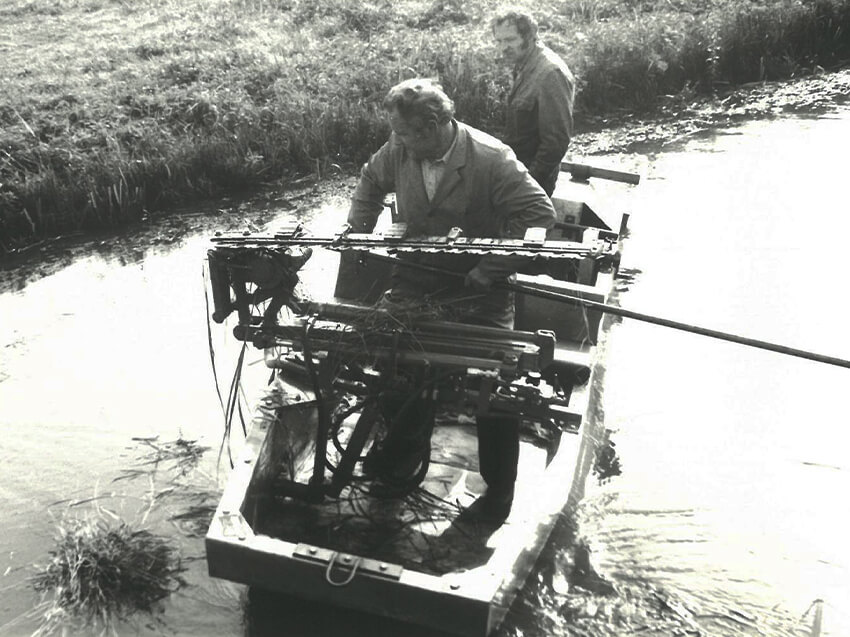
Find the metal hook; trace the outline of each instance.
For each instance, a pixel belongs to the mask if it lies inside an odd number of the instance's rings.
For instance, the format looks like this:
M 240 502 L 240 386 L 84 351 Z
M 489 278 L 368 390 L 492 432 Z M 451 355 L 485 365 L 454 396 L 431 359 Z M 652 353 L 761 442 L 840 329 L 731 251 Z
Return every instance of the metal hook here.
M 345 580 L 339 582 L 332 580 L 332 571 L 337 558 L 340 554 L 338 552 L 334 552 L 329 561 L 325 574 L 326 581 L 333 586 L 344 586 L 350 583 L 354 578 L 361 561 L 361 557 L 357 557 L 352 564 L 351 571 Z

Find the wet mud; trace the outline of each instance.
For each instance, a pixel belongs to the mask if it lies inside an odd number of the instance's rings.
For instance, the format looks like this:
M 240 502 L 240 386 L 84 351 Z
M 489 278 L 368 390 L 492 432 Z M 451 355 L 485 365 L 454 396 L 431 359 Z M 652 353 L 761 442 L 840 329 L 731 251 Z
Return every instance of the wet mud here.
M 791 115 L 804 116 L 818 116 L 840 107 L 850 101 L 850 67 L 831 73 L 822 73 L 781 82 L 755 82 L 734 89 L 718 90 L 715 95 L 702 96 L 686 91 L 676 95 L 665 97 L 656 112 L 644 116 L 627 113 L 610 117 L 590 117 L 587 121 L 588 132 L 577 135 L 571 146 L 571 152 L 592 155 L 607 153 L 654 153 L 672 150 L 697 136 L 750 121 Z

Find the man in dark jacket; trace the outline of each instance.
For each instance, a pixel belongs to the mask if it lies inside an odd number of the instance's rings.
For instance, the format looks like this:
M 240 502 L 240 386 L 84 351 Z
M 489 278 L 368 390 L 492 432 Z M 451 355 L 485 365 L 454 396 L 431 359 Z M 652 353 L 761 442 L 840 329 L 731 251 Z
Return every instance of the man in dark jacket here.
M 529 15 L 515 10 L 499 14 L 491 23 L 495 41 L 505 61 L 512 65 L 514 80 L 508 97 L 505 141 L 550 197 L 554 190 L 560 166 L 568 148 L 572 134 L 575 79 L 564 61 L 554 52 L 538 42 L 536 21 Z
M 386 194 L 395 192 L 398 220 L 408 224 L 408 236 L 445 236 L 456 226 L 468 237 L 521 238 L 529 227 L 552 228 L 555 214 L 550 200 L 509 148 L 491 136 L 455 120 L 453 103 L 438 85 L 428 80 L 410 79 L 392 88 L 383 102 L 393 132 L 387 142 L 366 162 L 353 197 L 348 220 L 355 232 L 368 232 L 374 228 Z M 504 328 L 513 328 L 513 294 L 491 285 L 517 271 L 518 260 L 509 256 L 424 254 L 414 257 L 419 263 L 455 272 L 461 276 L 436 275 L 409 267 L 396 267 L 388 294 L 391 304 L 425 300 L 429 306 L 443 304 L 452 306 L 452 320 Z M 478 426 L 480 473 L 489 487 L 484 499 L 485 510 L 499 518 L 509 512 L 517 469 L 519 443 L 517 418 L 479 417 Z M 402 433 L 392 432 L 388 462 L 405 465 L 405 456 L 430 436 L 429 409 L 418 400 L 405 399 L 389 420 L 404 424 Z

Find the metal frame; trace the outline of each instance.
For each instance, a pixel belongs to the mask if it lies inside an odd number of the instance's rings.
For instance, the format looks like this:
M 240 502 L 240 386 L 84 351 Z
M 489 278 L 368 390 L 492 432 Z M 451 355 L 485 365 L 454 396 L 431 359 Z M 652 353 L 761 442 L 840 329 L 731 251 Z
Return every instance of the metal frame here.
M 290 542 L 255 533 L 252 527 L 253 511 L 251 484 L 255 476 L 269 469 L 267 463 L 273 461 L 272 432 L 279 419 L 277 410 L 282 409 L 292 417 L 309 417 L 310 396 L 289 397 L 278 407 L 280 399 L 271 394 L 266 397 L 253 421 L 206 536 L 206 552 L 210 575 L 287 594 L 431 627 L 455 634 L 484 637 L 499 624 L 522 586 L 570 495 L 581 437 L 565 436 L 556 454 L 541 477 L 546 483 L 564 485 L 563 489 L 540 490 L 542 496 L 496 531 L 488 543 L 496 547 L 486 565 L 464 572 L 437 576 L 354 555 L 338 554 L 323 548 Z M 574 400 L 586 408 L 588 383 L 573 394 Z M 352 574 L 351 567 L 358 561 L 358 569 Z

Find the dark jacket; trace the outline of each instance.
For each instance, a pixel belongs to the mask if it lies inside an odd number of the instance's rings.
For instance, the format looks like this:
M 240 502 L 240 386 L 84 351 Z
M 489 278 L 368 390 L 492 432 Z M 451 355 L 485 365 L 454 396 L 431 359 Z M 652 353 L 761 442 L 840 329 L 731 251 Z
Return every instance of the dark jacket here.
M 353 197 L 348 219 L 355 232 L 372 231 L 380 214 L 385 195 L 395 192 L 398 220 L 408 224 L 408 236 L 445 236 L 454 227 L 460 227 L 467 237 L 508 237 L 521 238 L 529 227 L 553 227 L 554 210 L 549 199 L 508 147 L 494 138 L 456 121 L 457 137 L 454 148 L 447 160 L 445 170 L 432 202 L 426 195 L 420 164 L 393 135 L 365 164 Z M 406 267 L 397 267 L 393 280 L 393 293 L 413 297 L 429 296 L 433 298 L 468 297 L 473 293 L 464 287 L 464 278 L 431 275 Z M 518 259 L 501 256 L 421 254 L 414 257 L 421 263 L 464 274 L 476 266 L 496 279 L 517 271 Z M 509 327 L 513 319 L 513 297 L 505 291 L 491 290 L 463 310 L 487 322 Z
M 508 98 L 505 142 L 513 149 L 519 159 L 548 194 L 552 194 L 558 174 L 560 163 L 566 154 L 572 134 L 575 87 L 575 78 L 561 58 L 547 47 L 537 44 L 517 70 L 512 88 Z

